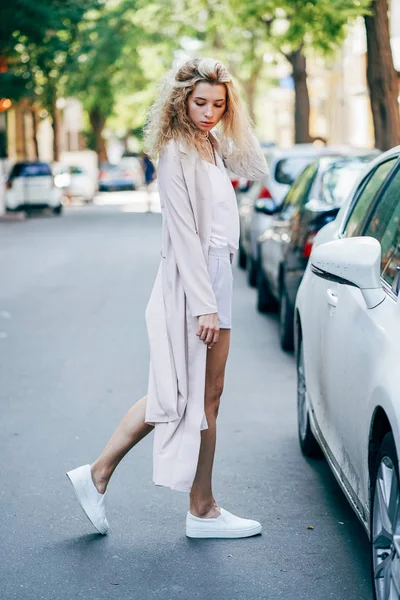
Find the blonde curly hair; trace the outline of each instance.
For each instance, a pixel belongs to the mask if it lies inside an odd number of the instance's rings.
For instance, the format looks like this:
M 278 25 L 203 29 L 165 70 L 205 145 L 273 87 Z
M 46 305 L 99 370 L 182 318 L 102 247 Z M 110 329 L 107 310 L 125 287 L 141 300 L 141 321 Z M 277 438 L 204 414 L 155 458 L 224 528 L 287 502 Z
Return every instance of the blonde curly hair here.
M 198 83 L 203 82 L 215 85 L 221 84 L 225 85 L 227 92 L 226 109 L 219 124 L 222 136 L 218 138 L 220 144 L 231 156 L 235 155 L 244 162 L 245 157 L 251 154 L 252 146 L 251 124 L 245 108 L 235 87 L 228 69 L 220 62 L 211 58 L 195 58 L 188 61 L 175 72 L 170 73 L 165 79 L 161 87 L 158 98 L 150 109 L 147 123 L 145 129 L 145 149 L 152 158 L 158 158 L 170 140 L 184 142 L 189 149 L 194 146 L 196 150 L 201 151 L 204 135 L 191 120 L 188 114 L 187 103 L 188 98 Z

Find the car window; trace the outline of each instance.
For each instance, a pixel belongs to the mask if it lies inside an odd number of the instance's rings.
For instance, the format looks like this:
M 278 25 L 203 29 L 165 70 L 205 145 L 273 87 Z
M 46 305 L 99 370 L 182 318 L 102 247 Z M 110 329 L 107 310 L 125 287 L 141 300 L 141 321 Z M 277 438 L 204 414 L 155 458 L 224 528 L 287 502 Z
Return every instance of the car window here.
M 364 186 L 356 201 L 345 226 L 344 233 L 345 237 L 350 237 L 357 235 L 365 217 L 379 189 L 397 160 L 397 157 L 380 164 L 369 178 L 361 184 Z
M 392 263 L 393 258 L 398 251 L 400 244 L 400 170 L 398 170 L 380 198 L 375 207 L 363 232 L 363 235 L 375 237 L 380 243 L 382 250 L 381 271 L 383 277 L 391 287 L 394 282 L 392 267 L 388 269 L 388 265 Z
M 301 174 L 296 180 L 290 189 L 284 200 L 284 209 L 289 206 L 293 206 L 300 205 L 310 190 L 318 170 L 318 165 L 314 163 L 305 168 Z
M 17 163 L 13 168 L 10 176 L 11 178 L 18 177 L 30 177 L 47 176 L 51 176 L 51 170 L 49 165 L 45 163 Z
M 382 273 L 382 277 L 391 288 L 394 293 L 398 296 L 400 291 L 400 248 L 398 245 L 397 249 L 393 248 L 393 251 L 387 262 L 385 267 Z
M 334 164 L 323 174 L 321 189 L 322 200 L 328 204 L 335 207 L 340 207 L 347 198 L 358 178 L 366 168 L 366 161 L 355 161 L 353 162 L 346 162 Z
M 274 179 L 280 184 L 291 185 L 304 169 L 311 162 L 315 160 L 315 156 L 310 156 L 308 157 L 290 157 L 282 159 L 278 161 L 275 167 L 274 175 Z
M 84 172 L 85 171 L 81 168 L 76 166 L 71 166 L 70 169 L 70 173 L 74 175 L 77 174 L 83 174 Z

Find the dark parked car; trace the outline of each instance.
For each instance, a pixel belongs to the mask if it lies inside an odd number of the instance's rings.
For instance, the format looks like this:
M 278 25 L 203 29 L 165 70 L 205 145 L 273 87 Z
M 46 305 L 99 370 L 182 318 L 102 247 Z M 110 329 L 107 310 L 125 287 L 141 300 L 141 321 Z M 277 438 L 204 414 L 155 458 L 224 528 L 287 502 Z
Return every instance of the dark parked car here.
M 349 157 L 321 157 L 307 167 L 298 178 L 279 207 L 274 207 L 272 199 L 256 202 L 256 210 L 275 214 L 268 228 L 258 239 L 257 256 L 258 260 L 257 277 L 257 308 L 261 313 L 276 310 L 279 306 L 280 318 L 280 335 L 281 347 L 286 350 L 293 349 L 293 326 L 295 299 L 311 252 L 314 237 L 321 228 L 335 218 L 343 202 L 348 196 L 356 181 L 365 169 L 369 161 L 377 155 L 376 150 L 364 155 Z
M 265 154 L 269 169 L 269 175 L 251 184 L 246 191 L 238 194 L 238 203 L 240 222 L 239 267 L 247 269 L 247 275 L 249 286 L 255 287 L 257 280 L 257 239 L 269 225 L 271 218 L 260 212 L 255 211 L 256 201 L 271 198 L 277 206 L 281 204 L 293 183 L 305 167 L 321 156 L 333 155 L 340 156 L 354 153 L 354 149 L 349 147 L 323 146 L 316 146 L 312 144 L 297 144 L 288 149 L 272 148 L 267 150 Z

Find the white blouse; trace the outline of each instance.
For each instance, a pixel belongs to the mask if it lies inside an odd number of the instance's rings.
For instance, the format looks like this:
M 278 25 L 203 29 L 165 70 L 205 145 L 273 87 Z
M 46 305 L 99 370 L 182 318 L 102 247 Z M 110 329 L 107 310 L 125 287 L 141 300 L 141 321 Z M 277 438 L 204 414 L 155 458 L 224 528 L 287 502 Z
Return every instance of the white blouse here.
M 211 182 L 212 194 L 212 223 L 210 243 L 210 247 L 219 248 L 223 248 L 228 247 L 231 253 L 237 252 L 239 244 L 240 224 L 236 196 L 231 182 L 221 157 L 215 151 L 216 165 L 209 162 L 205 161 Z

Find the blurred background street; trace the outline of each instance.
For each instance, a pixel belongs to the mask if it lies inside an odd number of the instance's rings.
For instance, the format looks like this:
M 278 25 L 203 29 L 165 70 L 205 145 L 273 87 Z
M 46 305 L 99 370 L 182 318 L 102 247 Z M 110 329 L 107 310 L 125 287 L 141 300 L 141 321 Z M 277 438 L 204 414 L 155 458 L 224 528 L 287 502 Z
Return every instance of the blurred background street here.
M 134 599 L 269 600 L 372 600 L 371 544 L 324 459 L 306 459 L 299 446 L 298 430 L 311 437 L 304 364 L 319 365 L 305 350 L 303 363 L 293 355 L 295 301 L 318 232 L 334 218 L 381 153 L 400 144 L 400 0 L 215 0 L 16 0 L 0 6 L 0 482 L 0 600 Z M 151 481 L 152 436 L 139 445 L 118 468 L 108 494 L 111 535 L 100 539 L 82 513 L 63 473 L 94 458 L 131 404 L 147 392 L 148 348 L 144 314 L 160 258 L 161 222 L 156 163 L 145 153 L 144 136 L 147 115 L 169 70 L 196 56 L 211 56 L 226 63 L 246 104 L 271 174 L 257 183 L 229 171 L 236 195 L 240 221 L 240 246 L 235 262 L 234 322 L 225 389 L 220 413 L 215 478 L 217 500 L 225 509 L 263 522 L 264 535 L 246 540 L 192 541 L 184 536 L 187 497 L 154 487 Z M 372 201 L 400 166 L 399 151 L 376 169 L 360 195 L 365 219 Z M 370 485 L 364 499 L 352 493 L 367 520 L 375 474 L 357 472 L 344 438 L 336 457 L 344 489 L 352 491 L 343 474 L 350 468 Z M 392 538 L 382 536 L 379 560 L 392 564 L 400 600 L 400 552 L 394 528 Z M 390 420 L 385 419 L 361 468 L 368 470 L 373 464 Z M 389 600 L 390 569 L 377 564 L 375 574 L 382 591 L 379 600 Z M 393 243 L 385 252 L 398 257 L 396 212 L 388 228 Z M 394 268 L 390 302 L 397 302 L 400 285 L 397 262 Z M 352 412 L 356 431 L 367 402 Z M 351 385 L 341 399 L 350 406 L 354 395 Z M 392 212 L 399 195 L 394 187 L 393 200 L 385 214 Z M 304 386 L 297 396 L 296 367 Z M 355 456 L 369 450 L 364 439 Z
M 152 434 L 127 456 L 114 475 L 108 497 L 111 532 L 105 539 L 97 535 L 77 504 L 64 472 L 76 465 L 92 460 L 129 406 L 147 390 L 148 352 L 144 318 L 144 310 L 159 260 L 160 214 L 141 212 L 144 204 L 139 192 L 110 195 L 109 204 L 68 208 L 60 221 L 48 216 L 11 224 L 0 224 L 0 286 L 1 434 L 0 438 L 1 476 L 0 597 L 5 600 L 36 600 L 103 599 L 204 598 L 229 600 L 316 599 L 370 600 L 368 540 L 324 460 L 308 461 L 299 453 L 296 426 L 296 382 L 293 356 L 279 350 L 277 315 L 267 317 L 254 311 L 255 293 L 246 284 L 244 275 L 235 267 L 234 326 L 226 385 L 220 413 L 215 473 L 215 494 L 221 505 L 264 523 L 263 536 L 244 540 L 188 540 L 183 532 L 188 496 L 155 487 L 151 481 Z

